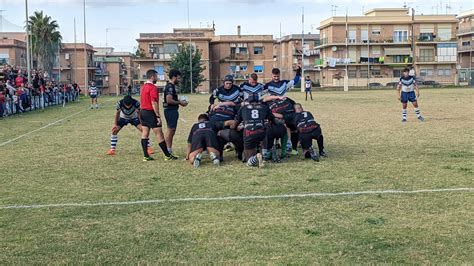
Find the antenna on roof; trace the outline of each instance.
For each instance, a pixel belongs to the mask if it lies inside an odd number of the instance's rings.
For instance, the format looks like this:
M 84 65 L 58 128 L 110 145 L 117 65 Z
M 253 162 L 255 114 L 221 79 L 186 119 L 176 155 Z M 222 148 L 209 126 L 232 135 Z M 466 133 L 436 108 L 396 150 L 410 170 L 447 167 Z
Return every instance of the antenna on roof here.
M 336 16 L 337 12 L 337 7 L 339 6 L 335 5 L 331 5 L 331 10 L 332 16 Z

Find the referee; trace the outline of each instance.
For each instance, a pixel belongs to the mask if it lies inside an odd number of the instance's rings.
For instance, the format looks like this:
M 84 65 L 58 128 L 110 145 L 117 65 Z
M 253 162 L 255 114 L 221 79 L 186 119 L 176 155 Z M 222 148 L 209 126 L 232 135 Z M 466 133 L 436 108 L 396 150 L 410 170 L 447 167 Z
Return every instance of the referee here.
M 178 110 L 180 106 L 185 107 L 188 103 L 185 101 L 178 99 L 178 96 L 176 86 L 179 82 L 181 72 L 175 69 L 171 69 L 169 73 L 169 81 L 165 86 L 163 94 L 164 94 L 163 99 L 164 113 L 167 124 L 167 131 L 165 135 L 165 140 L 167 145 L 168 151 L 174 157 L 172 148 L 174 135 L 175 135 L 179 117 L 179 113 Z
M 157 72 L 152 69 L 146 72 L 147 82 L 143 86 L 141 90 L 141 96 L 140 103 L 141 107 L 140 118 L 142 125 L 142 136 L 141 141 L 144 157 L 143 161 L 149 161 L 154 160 L 149 154 L 147 150 L 148 149 L 148 145 L 150 129 L 153 131 L 157 138 L 159 145 L 165 156 L 165 160 L 173 160 L 178 158 L 171 155 L 168 151 L 162 130 L 162 125 L 159 111 L 158 94 L 158 90 L 155 84 L 157 81 Z

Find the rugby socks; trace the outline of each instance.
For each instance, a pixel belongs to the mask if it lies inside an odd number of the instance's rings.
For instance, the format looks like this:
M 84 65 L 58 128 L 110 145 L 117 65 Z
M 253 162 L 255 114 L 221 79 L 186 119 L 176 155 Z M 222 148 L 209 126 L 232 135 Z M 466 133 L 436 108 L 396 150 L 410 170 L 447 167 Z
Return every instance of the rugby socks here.
M 116 147 L 118 140 L 118 136 L 116 135 L 111 135 L 110 142 L 111 140 L 111 149 L 114 150 L 116 149 Z
M 141 143 L 143 152 L 144 153 L 144 157 L 149 157 L 148 150 L 148 144 L 149 140 L 147 139 L 141 139 Z
M 166 157 L 170 157 L 171 154 L 170 153 L 168 150 L 167 145 L 166 147 L 166 143 L 165 141 L 161 141 L 163 142 L 159 143 L 159 145 L 161 149 L 165 155 Z
M 171 155 L 173 152 L 172 148 L 167 148 L 168 151 Z
M 402 120 L 406 120 L 407 118 L 407 109 L 402 109 Z
M 292 148 L 293 150 L 297 150 L 298 145 L 299 135 L 297 132 L 292 132 L 291 135 L 291 140 Z
M 288 136 L 286 133 L 281 140 L 281 148 L 282 146 L 281 152 L 281 156 L 282 158 L 286 158 L 287 152 L 288 151 L 284 148 L 282 147 L 286 147 L 288 142 Z
M 148 145 L 146 146 L 151 147 L 152 147 L 151 142 L 152 141 L 148 140 Z
M 421 116 L 420 109 L 418 108 L 413 109 L 415 110 L 415 113 L 419 119 Z
M 319 139 L 318 137 L 317 140 L 318 149 L 320 153 L 324 151 L 324 139 L 323 135 L 320 135 Z
M 258 166 L 258 160 L 256 155 L 253 155 L 255 156 L 250 157 L 247 162 L 247 166 Z

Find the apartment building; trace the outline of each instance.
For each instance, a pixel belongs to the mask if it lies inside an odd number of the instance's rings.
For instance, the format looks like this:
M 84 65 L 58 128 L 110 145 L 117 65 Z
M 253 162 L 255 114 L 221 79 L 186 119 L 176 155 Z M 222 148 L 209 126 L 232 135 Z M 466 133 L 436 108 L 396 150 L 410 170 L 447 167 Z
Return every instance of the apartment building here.
M 223 80 L 226 75 L 233 75 L 236 82 L 240 83 L 248 79 L 250 73 L 256 73 L 259 77 L 259 82 L 267 82 L 271 80 L 271 71 L 274 66 L 273 47 L 274 40 L 272 35 L 242 35 L 240 26 L 238 26 L 237 35 L 226 35 L 214 36 L 210 44 L 211 62 L 211 87 L 215 88 L 222 85 Z
M 364 16 L 332 17 L 321 22 L 319 27 L 321 40 L 321 44 L 316 47 L 321 52 L 321 86 L 343 86 L 346 67 L 349 80 L 349 86 L 366 86 L 370 83 L 380 83 L 384 85 L 387 83 L 397 81 L 401 74 L 403 68 L 413 64 L 417 77 L 421 80 L 432 80 L 444 84 L 456 84 L 457 43 L 456 34 L 457 21 L 455 15 L 416 15 L 412 16 L 407 8 L 380 8 L 365 12 Z
M 473 52 L 474 50 L 474 10 L 470 10 L 462 13 L 457 17 L 458 21 L 458 29 L 457 33 L 458 41 L 458 77 L 460 85 L 474 85 L 474 73 L 472 69 L 472 66 L 474 62 Z
M 192 29 L 174 29 L 172 33 L 141 33 L 137 40 L 138 44 L 138 56 L 134 60 L 137 65 L 137 72 L 138 76 L 134 83 L 143 84 L 146 80 L 146 71 L 150 69 L 155 69 L 158 73 L 158 86 L 166 86 L 167 74 L 172 56 L 177 52 L 180 45 L 189 45 L 189 42 L 195 48 L 200 50 L 202 54 L 201 61 L 205 69 L 202 73 L 206 79 L 196 90 L 206 92 L 210 90 L 210 54 L 209 50 L 211 41 L 215 34 L 214 28 L 202 28 Z
M 85 71 L 87 71 L 89 81 L 95 81 L 95 68 L 93 58 L 95 51 L 91 45 L 82 43 L 62 43 L 60 53 L 56 60 L 51 76 L 54 79 L 66 83 L 71 83 L 76 82 L 81 88 L 85 88 Z M 87 66 L 85 63 L 85 55 L 87 59 Z
M 0 32 L 0 65 L 8 64 L 10 65 L 14 65 L 21 68 L 27 68 L 26 43 L 26 34 L 19 32 Z
M 127 52 L 114 52 L 113 47 L 95 47 L 96 52 L 94 56 L 95 72 L 95 79 L 97 87 L 101 90 L 102 94 L 115 95 L 124 93 L 127 89 L 128 85 L 132 85 L 132 79 L 135 73 L 135 69 L 132 54 Z
M 280 68 L 282 79 L 292 79 L 296 73 L 297 66 L 304 66 L 305 76 L 310 76 L 311 80 L 314 82 L 320 81 L 320 73 L 321 69 L 319 66 L 321 65 L 320 58 L 320 50 L 316 48 L 320 45 L 320 35 L 308 33 L 304 35 L 304 45 L 302 45 L 303 38 L 302 34 L 296 34 L 284 36 L 276 41 L 274 47 L 274 52 L 276 64 L 276 67 Z M 303 62 L 303 52 L 304 54 L 304 65 Z

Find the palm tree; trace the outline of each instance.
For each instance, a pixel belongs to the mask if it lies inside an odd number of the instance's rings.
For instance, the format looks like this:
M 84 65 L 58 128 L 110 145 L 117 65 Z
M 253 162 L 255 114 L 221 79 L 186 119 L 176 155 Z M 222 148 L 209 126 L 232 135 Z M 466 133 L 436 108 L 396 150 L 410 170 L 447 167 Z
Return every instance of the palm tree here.
M 29 17 L 28 25 L 31 34 L 32 52 L 37 61 L 37 67 L 48 72 L 52 70 L 57 53 L 60 47 L 62 38 L 61 34 L 58 30 L 59 26 L 56 20 L 52 20 L 50 16 L 43 14 L 43 11 L 35 11 L 33 15 Z

